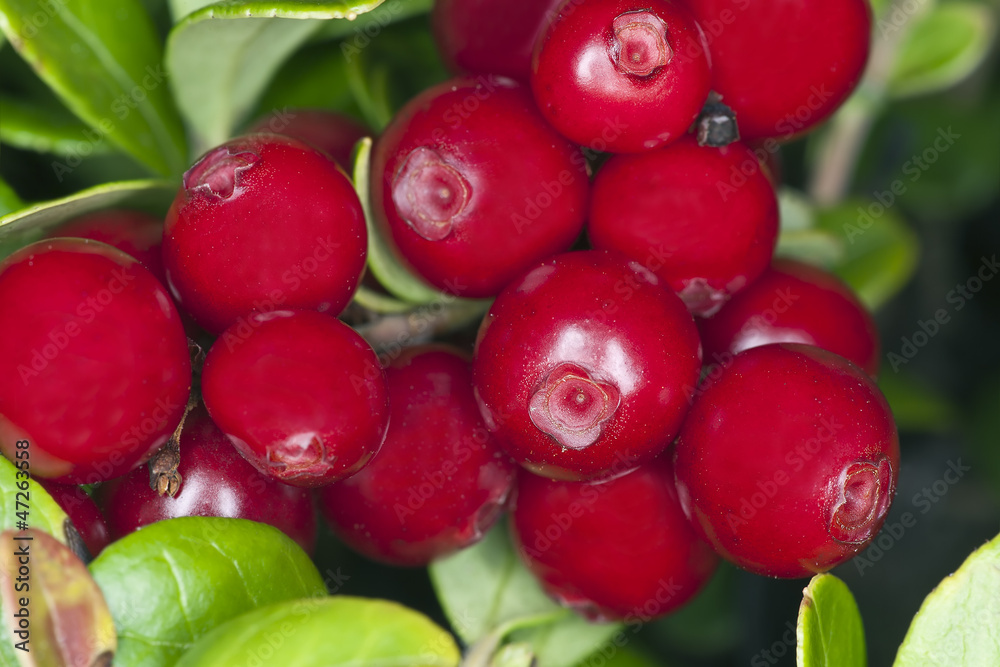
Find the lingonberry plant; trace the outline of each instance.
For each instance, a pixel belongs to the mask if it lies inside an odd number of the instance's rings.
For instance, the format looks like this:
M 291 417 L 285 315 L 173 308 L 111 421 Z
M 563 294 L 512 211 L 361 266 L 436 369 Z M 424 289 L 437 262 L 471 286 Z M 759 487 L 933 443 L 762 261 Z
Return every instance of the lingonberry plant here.
M 545 667 L 776 664 L 794 654 L 798 667 L 852 666 L 997 665 L 1000 538 L 957 562 L 997 528 L 996 460 L 995 229 L 981 212 L 996 193 L 996 75 L 982 67 L 996 30 L 995 11 L 976 2 L 929 3 L 792 0 L 314 0 L 0 0 L 0 509 L 0 664 L 175 666 L 393 664 L 450 667 Z M 920 238 L 931 241 L 925 270 L 911 286 Z M 956 94 L 897 103 L 965 80 Z M 920 605 L 920 594 L 947 572 L 950 578 Z M 797 625 L 785 627 L 788 609 L 802 599 Z M 917 613 L 905 638 L 900 614 Z

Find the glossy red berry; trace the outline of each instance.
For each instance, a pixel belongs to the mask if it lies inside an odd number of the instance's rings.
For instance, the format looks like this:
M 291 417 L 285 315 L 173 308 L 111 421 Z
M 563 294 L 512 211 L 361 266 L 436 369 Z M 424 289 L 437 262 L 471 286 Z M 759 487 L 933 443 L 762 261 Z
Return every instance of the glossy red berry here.
M 5 323 L 0 332 L 0 450 L 13 461 L 18 441 L 28 441 L 32 474 L 68 483 L 94 483 L 121 475 L 148 458 L 168 438 L 182 416 L 191 386 L 191 371 L 187 341 L 177 310 L 162 284 L 134 258 L 110 246 L 88 240 L 67 238 L 40 241 L 21 249 L 0 262 L 0 307 Z
M 599 151 L 636 152 L 657 148 L 680 138 L 688 131 L 706 101 L 710 87 L 710 61 L 701 29 L 686 9 L 674 0 L 589 0 L 585 2 L 566 2 L 536 45 L 531 83 L 535 99 L 544 116 L 558 131 L 575 142 Z
M 895 491 L 899 467 L 898 437 L 890 408 L 871 378 L 851 362 L 820 348 L 797 344 L 778 344 L 752 348 L 736 356 L 731 365 L 699 392 L 674 448 L 677 487 L 685 510 L 700 532 L 720 554 L 745 570 L 767 576 L 793 578 L 824 572 L 862 551 L 877 533 L 885 519 Z
M 369 465 L 351 477 L 320 490 L 320 508 L 336 534 L 351 547 L 376 560 L 400 566 L 420 566 L 477 542 L 500 516 L 514 482 L 516 466 L 493 441 L 483 423 L 474 398 L 469 360 L 450 349 L 438 346 L 408 348 L 386 368 L 392 417 L 384 445 Z
M 561 254 L 542 263 L 511 284 L 497 298 L 479 329 L 474 362 L 475 388 L 487 426 L 496 436 L 500 445 L 518 462 L 541 475 L 565 479 L 586 479 L 619 474 L 655 457 L 671 443 L 688 408 L 684 387 L 694 386 L 700 370 L 701 349 L 693 319 L 676 296 L 660 285 L 656 276 L 625 256 L 597 251 Z
M 584 156 L 576 148 L 552 130 L 535 109 L 529 94 L 520 86 L 508 80 L 483 77 L 448 81 L 428 90 L 409 102 L 390 124 L 375 147 L 372 171 L 373 212 L 407 264 L 430 284 L 451 294 L 469 297 L 485 297 L 497 294 L 507 283 L 541 259 L 569 248 L 581 233 L 585 218 L 589 185 Z
M 70 484 L 60 484 L 42 479 L 36 479 L 42 487 L 65 512 L 82 540 L 90 556 L 95 557 L 110 543 L 109 529 L 104 517 L 95 502 L 82 487 Z
M 724 363 L 734 354 L 753 347 L 780 342 L 810 344 L 831 351 L 855 363 L 873 377 L 877 375 L 880 359 L 880 345 L 878 331 L 872 316 L 849 287 L 831 273 L 798 261 L 779 259 L 755 282 L 736 296 L 712 317 L 698 322 L 707 362 Z
M 705 31 L 712 57 L 712 87 L 735 112 L 741 137 L 746 140 L 776 137 L 786 139 L 810 129 L 825 119 L 843 103 L 861 79 L 867 59 L 870 44 L 871 12 L 868 0 L 833 0 L 827 3 L 808 0 L 778 0 L 770 2 L 752 2 L 745 0 L 683 0 Z
M 694 596 L 710 578 L 719 562 L 716 554 L 699 538 L 683 513 L 674 484 L 673 468 L 668 457 L 661 457 L 622 477 L 602 483 L 554 481 L 523 472 L 519 477 L 511 528 L 520 555 L 548 593 L 562 604 L 595 621 L 622 620 L 641 623 L 674 611 Z
M 362 137 L 371 136 L 372 132 L 363 124 L 347 115 L 323 109 L 306 109 L 295 108 L 276 111 L 261 118 L 249 129 L 250 133 L 262 132 L 279 134 L 296 139 L 324 152 L 349 174 L 353 167 L 352 155 L 354 146 Z
M 563 0 L 436 0 L 431 17 L 435 41 L 445 61 L 453 71 L 475 74 L 490 74 L 506 76 L 528 84 L 531 68 L 531 59 L 535 43 L 554 15 Z
M 310 554 L 315 546 L 316 519 L 312 495 L 308 490 L 276 482 L 261 474 L 238 453 L 229 440 L 213 422 L 203 408 L 197 408 L 186 417 L 179 445 L 180 461 L 177 470 L 181 477 L 180 488 L 174 496 L 161 495 L 152 487 L 148 470 L 144 467 L 135 469 L 127 475 L 103 485 L 98 490 L 98 497 L 107 517 L 112 537 L 118 539 L 156 521 L 187 516 L 203 516 L 241 518 L 269 524 L 283 531 Z
M 109 244 L 132 256 L 153 273 L 165 285 L 166 279 L 161 252 L 161 245 L 163 233 L 163 222 L 145 213 L 126 209 L 111 209 L 88 214 L 71 220 L 49 233 L 47 238 L 62 237 L 86 238 Z
M 388 399 L 384 373 L 373 350 L 358 333 L 335 318 L 312 311 L 277 311 L 267 314 L 256 314 L 226 330 L 209 350 L 204 365 L 202 381 L 203 398 L 210 416 L 243 456 L 262 473 L 275 480 L 301 487 L 317 487 L 354 474 L 367 464 L 383 443 L 389 415 Z
M 588 236 L 595 248 L 621 251 L 655 273 L 680 296 L 693 313 L 704 317 L 713 313 L 732 295 L 753 282 L 770 264 L 777 237 L 779 217 L 775 191 L 752 152 L 739 141 L 724 148 L 700 147 L 692 137 L 686 137 L 662 149 L 641 154 L 612 156 L 601 168 L 594 182 Z
M 365 264 L 367 237 L 361 205 L 349 179 L 325 155 L 296 140 L 271 134 L 255 134 L 236 138 L 208 152 L 185 173 L 182 186 L 167 215 L 163 251 L 170 287 L 184 309 L 205 329 L 216 334 L 253 312 L 268 312 L 278 308 L 312 309 L 335 316 L 345 308 L 357 287 Z

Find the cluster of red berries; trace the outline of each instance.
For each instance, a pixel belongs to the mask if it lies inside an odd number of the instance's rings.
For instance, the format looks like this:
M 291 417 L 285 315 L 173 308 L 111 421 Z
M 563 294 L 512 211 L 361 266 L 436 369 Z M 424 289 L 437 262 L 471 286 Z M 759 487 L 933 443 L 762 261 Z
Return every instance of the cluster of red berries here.
M 592 618 L 650 617 L 671 611 L 698 592 L 722 557 L 761 575 L 797 577 L 827 570 L 864 549 L 886 518 L 900 464 L 892 413 L 874 383 L 880 348 L 872 319 L 850 289 L 829 273 L 797 262 L 772 260 L 779 222 L 773 177 L 758 158 L 830 115 L 856 85 L 867 56 L 870 15 L 865 1 L 754 3 L 747 0 L 565 0 L 557 2 L 439 0 L 433 18 L 444 58 L 465 75 L 427 90 L 405 106 L 376 141 L 369 197 L 375 223 L 404 266 L 447 298 L 495 298 L 479 329 L 473 356 L 439 345 L 410 347 L 383 359 L 340 316 L 362 282 L 368 243 L 364 208 L 340 164 L 366 128 L 330 113 L 300 112 L 278 128 L 273 117 L 206 154 L 187 171 L 164 225 L 137 213 L 105 211 L 76 221 L 0 262 L 0 350 L 0 448 L 10 457 L 17 441 L 30 442 L 32 472 L 56 483 L 95 484 L 113 538 L 160 519 L 188 515 L 240 516 L 277 525 L 309 550 L 315 541 L 314 499 L 334 531 L 353 548 L 387 564 L 420 565 L 476 542 L 510 506 L 512 532 L 526 563 L 553 596 Z M 200 370 L 201 406 L 188 413 L 193 374 L 186 332 L 200 328 L 215 338 Z M 168 442 L 180 423 L 179 453 L 162 485 L 137 468 Z M 91 509 L 84 493 L 47 484 L 69 507 Z M 720 127 L 732 139 L 733 123 L 745 139 L 717 146 Z M 81 528 L 92 551 L 109 536 Z M 584 232 L 590 249 L 573 250 Z

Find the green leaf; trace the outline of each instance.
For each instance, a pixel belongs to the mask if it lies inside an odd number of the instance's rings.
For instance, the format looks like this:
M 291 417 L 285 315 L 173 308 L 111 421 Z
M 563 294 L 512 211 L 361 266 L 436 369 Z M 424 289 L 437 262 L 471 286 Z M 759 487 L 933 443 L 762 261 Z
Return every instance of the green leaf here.
M 507 526 L 502 522 L 490 531 L 482 541 L 449 557 L 432 563 L 429 570 L 438 598 L 454 630 L 465 643 L 470 645 L 507 623 L 525 618 L 547 616 L 560 611 L 559 607 L 547 597 L 515 552 L 507 533 Z
M 430 566 L 430 573 L 438 598 L 453 628 L 466 644 L 474 645 L 471 655 L 492 655 L 503 639 L 509 637 L 512 643 L 530 646 L 540 665 L 547 667 L 572 667 L 609 641 L 614 635 L 623 631 L 622 624 L 596 624 L 588 622 L 555 603 L 547 596 L 516 554 L 507 533 L 507 526 L 503 522 L 494 527 L 481 542 L 450 557 L 437 561 Z M 468 659 L 470 665 L 488 663 Z
M 388 0 L 369 12 L 358 16 L 356 22 L 326 21 L 317 34 L 317 38 L 325 40 L 343 40 L 345 45 L 339 48 L 346 55 L 353 55 L 367 48 L 384 27 L 393 23 L 429 12 L 433 6 L 435 0 Z
M 536 657 L 530 645 L 525 643 L 512 643 L 504 646 L 494 655 L 490 663 L 489 667 L 533 667 L 536 663 Z
M 353 172 L 354 185 L 360 199 L 365 215 L 368 237 L 368 267 L 372 274 L 387 291 L 402 300 L 415 304 L 424 304 L 433 302 L 447 296 L 426 285 L 399 263 L 374 221 L 371 210 L 370 197 L 370 160 L 372 141 L 369 137 L 359 142 L 355 150 L 355 162 Z
M 798 667 L 866 667 L 867 661 L 864 632 L 860 615 L 854 598 L 846 584 L 831 574 L 821 574 L 813 577 L 803 592 L 803 598 L 798 615 L 796 656 Z
M 40 203 L 0 216 L 0 258 L 29 243 L 42 237 L 45 231 L 75 217 L 91 212 L 124 204 L 138 208 L 155 208 L 165 210 L 175 190 L 175 186 L 169 182 L 154 180 L 140 180 L 108 183 L 85 190 L 64 198 Z
M 345 60 L 340 52 L 325 42 L 308 46 L 300 50 L 285 63 L 275 76 L 261 98 L 253 115 L 256 118 L 276 110 L 302 108 L 318 108 L 336 110 L 360 118 L 360 114 L 354 103 L 347 77 Z M 339 21 L 329 21 L 333 24 L 344 23 Z
M 896 656 L 894 667 L 952 667 L 958 665 L 1000 665 L 1000 591 L 1000 535 L 971 554 L 958 570 L 944 579 L 927 597 L 913 620 Z
M 132 667 L 166 667 L 173 664 L 190 646 L 217 626 L 250 610 L 278 602 L 326 594 L 326 588 L 315 566 L 298 545 L 274 527 L 246 520 L 199 517 L 187 517 L 156 522 L 109 545 L 89 567 L 102 590 L 113 615 L 120 642 L 115 663 Z
M 25 205 L 11 187 L 4 181 L 0 177 L 0 218 L 23 207 Z
M 255 658 L 273 654 L 280 655 L 280 664 L 287 667 L 389 666 L 396 667 L 453 667 L 459 664 L 460 652 L 451 636 L 423 615 L 394 602 L 343 596 L 316 599 L 294 600 L 268 606 L 243 615 L 205 636 L 177 662 L 177 667 L 211 667 L 249 664 Z
M 95 142 L 86 140 L 90 128 L 62 106 L 42 106 L 20 98 L 0 97 L 0 141 L 15 147 L 36 152 L 52 153 L 65 157 L 72 156 L 81 158 L 93 154 L 103 154 L 112 150 L 103 139 Z
M 599 654 L 605 660 L 601 660 L 596 657 L 590 660 L 580 663 L 578 667 L 593 667 L 596 665 L 602 665 L 602 667 L 666 667 L 668 663 L 660 659 L 655 660 L 631 648 L 620 648 L 616 647 L 610 651 L 611 655 L 605 658 L 604 654 Z
M 613 639 L 617 635 L 622 634 L 619 642 L 628 640 L 622 624 L 614 623 L 599 624 L 590 622 L 574 614 L 568 614 L 556 621 L 516 631 L 510 635 L 511 641 L 525 643 L 532 647 L 539 665 L 547 667 L 573 667 L 600 649 L 609 650 L 616 645 Z
M 64 544 L 68 542 L 65 530 L 68 519 L 66 514 L 50 495 L 34 480 L 28 480 L 28 491 L 21 491 L 18 487 L 18 482 L 23 481 L 17 477 L 18 469 L 7 458 L 0 456 L 0 531 L 16 528 L 17 519 L 16 512 L 25 510 L 23 503 L 28 503 L 27 518 L 27 525 L 50 534 Z M 17 501 L 21 501 L 22 505 L 18 506 Z
M 916 270 L 918 258 L 918 243 L 916 235 L 897 215 L 895 211 L 875 202 L 853 200 L 817 212 L 816 227 L 783 234 L 776 251 L 778 255 L 792 257 L 823 266 L 833 271 L 852 287 L 869 309 L 875 310 L 898 292 L 910 279 Z
M 378 6 L 382 0 L 323 2 L 303 0 L 271 0 L 216 3 L 197 10 L 183 18 L 172 30 L 167 43 L 166 62 L 175 96 L 182 113 L 194 132 L 195 153 L 225 141 L 253 108 L 273 76 L 287 58 L 322 26 L 322 19 L 340 19 L 353 18 Z
M 996 32 L 995 10 L 980 4 L 952 2 L 939 5 L 914 20 L 914 25 L 908 29 L 898 50 L 889 81 L 889 93 L 896 98 L 928 94 L 946 89 L 962 81 L 979 66 L 990 52 Z
M 0 0 L 0 27 L 16 49 L 73 112 L 90 126 L 96 138 L 107 137 L 139 161 L 162 175 L 177 174 L 183 165 L 183 129 L 165 83 L 166 74 L 162 68 L 160 42 L 147 12 L 138 0 L 63 0 L 43 3 L 38 0 Z

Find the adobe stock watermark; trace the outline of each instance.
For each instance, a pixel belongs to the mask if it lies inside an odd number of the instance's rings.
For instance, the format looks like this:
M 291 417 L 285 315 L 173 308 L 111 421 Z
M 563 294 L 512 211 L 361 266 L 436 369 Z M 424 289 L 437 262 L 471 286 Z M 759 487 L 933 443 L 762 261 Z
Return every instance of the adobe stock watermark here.
M 83 159 L 92 154 L 96 147 L 108 137 L 116 129 L 116 121 L 109 117 L 105 117 L 91 127 L 85 128 L 82 132 L 83 138 L 75 150 L 66 155 L 63 161 L 52 161 L 51 166 L 59 183 L 77 167 L 82 163 Z M 145 76 L 127 92 L 120 95 L 111 102 L 110 110 L 119 123 L 123 121 L 147 99 L 149 93 L 160 86 L 166 79 L 167 75 L 161 63 L 154 66 L 150 65 L 145 68 Z
M 893 180 L 887 190 L 878 190 L 872 193 L 873 201 L 866 207 L 858 206 L 856 224 L 846 223 L 842 227 L 848 241 L 853 244 L 858 236 L 865 232 L 896 203 L 897 199 L 905 194 L 911 185 L 915 183 L 937 162 L 941 155 L 949 150 L 961 136 L 950 127 L 946 129 L 939 127 L 937 136 L 931 145 L 919 154 L 915 154 L 902 165 L 902 174 L 908 178 L 900 178 Z
M 777 495 L 780 488 L 788 484 L 823 448 L 824 444 L 830 442 L 843 427 L 832 418 L 822 417 L 815 436 L 798 445 L 784 456 L 785 467 L 776 469 L 768 479 L 757 480 L 755 484 L 756 490 L 748 497 L 741 497 L 738 512 L 727 511 L 726 521 L 729 527 L 734 533 L 738 532 L 739 527 L 747 525 L 756 515 L 762 509 Z
M 779 288 L 774 291 L 774 298 L 769 306 L 746 321 L 737 336 L 737 340 L 752 340 L 766 334 L 778 319 L 779 315 L 786 313 L 790 307 L 798 301 L 800 297 L 789 288 Z M 710 382 L 716 379 L 733 363 L 734 355 L 728 352 L 714 352 L 711 360 L 706 360 L 705 365 L 708 369 L 705 375 L 700 380 L 697 387 L 686 385 L 683 389 L 690 405 L 698 397 L 702 395 Z
M 902 29 L 911 19 L 927 7 L 926 0 L 901 0 L 892 4 L 889 12 L 883 16 L 878 18 L 876 25 L 883 39 Z
M 340 49 L 347 63 L 352 63 L 354 58 L 360 55 L 361 51 L 369 46 L 376 37 L 390 24 L 395 21 L 404 8 L 403 3 L 399 0 L 392 0 L 374 11 L 363 14 L 355 20 L 359 23 L 353 27 L 353 37 L 341 41 Z
M 860 576 L 864 576 L 865 571 L 874 565 L 904 537 L 908 529 L 913 528 L 917 522 L 917 515 L 909 510 L 900 515 L 898 521 L 887 521 L 877 537 L 869 545 L 866 550 L 853 558 L 853 562 Z M 949 460 L 941 477 L 912 496 L 910 505 L 919 510 L 919 515 L 926 515 L 953 487 L 959 483 L 972 468 L 962 464 L 961 458 L 954 461 Z
M 760 651 L 751 658 L 750 663 L 751 667 L 765 667 L 776 664 L 790 652 L 794 652 L 797 640 L 797 636 L 796 625 L 790 621 L 786 621 L 784 633 L 768 647 Z
M 73 318 L 49 331 L 48 341 L 41 346 L 32 349 L 29 364 L 18 364 L 17 371 L 23 384 L 26 388 L 33 379 L 37 377 L 48 368 L 49 364 L 68 348 L 72 340 L 81 334 L 86 327 L 94 322 L 98 315 L 104 311 L 115 299 L 120 294 L 126 290 L 136 277 L 131 271 L 131 267 L 120 267 L 112 270 L 104 287 L 89 295 L 78 304 Z
M 918 320 L 916 329 L 910 335 L 901 337 L 899 351 L 889 351 L 887 358 L 893 371 L 898 372 L 900 367 L 912 361 L 919 353 L 941 330 L 943 326 L 951 322 L 953 312 L 961 311 L 978 292 L 1000 272 L 1000 264 L 995 254 L 988 258 L 983 256 L 977 272 L 963 283 L 958 284 L 946 294 L 945 300 L 952 308 L 938 308 L 928 320 Z
M 282 286 L 272 289 L 267 295 L 252 302 L 254 315 L 241 317 L 221 335 L 221 339 L 230 352 L 250 338 L 261 325 L 270 318 L 266 317 L 282 308 L 288 301 L 290 296 L 302 288 L 303 284 L 317 274 L 324 265 L 329 262 L 340 245 L 328 235 L 324 237 L 317 237 L 310 253 L 283 272 L 280 277 Z
M 62 12 L 59 11 L 65 7 L 69 0 L 37 0 L 38 11 L 22 15 L 21 18 L 24 24 L 18 32 L 17 35 L 20 40 L 30 40 L 37 36 L 39 31 L 45 28 L 54 17 Z

